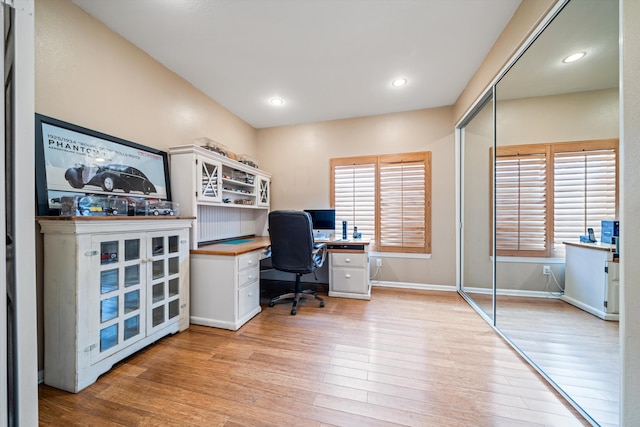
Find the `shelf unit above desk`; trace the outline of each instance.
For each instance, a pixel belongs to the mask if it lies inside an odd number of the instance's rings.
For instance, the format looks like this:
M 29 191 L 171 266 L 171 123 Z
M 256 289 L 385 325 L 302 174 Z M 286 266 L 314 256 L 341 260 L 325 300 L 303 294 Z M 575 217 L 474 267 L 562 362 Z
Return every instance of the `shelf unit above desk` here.
M 196 220 L 192 231 L 191 248 L 196 249 L 199 243 L 251 235 L 263 236 L 267 234 L 267 225 L 270 200 L 270 173 L 229 158 L 218 153 L 195 145 L 183 145 L 169 148 L 173 200 L 178 202 L 183 215 L 195 216 Z

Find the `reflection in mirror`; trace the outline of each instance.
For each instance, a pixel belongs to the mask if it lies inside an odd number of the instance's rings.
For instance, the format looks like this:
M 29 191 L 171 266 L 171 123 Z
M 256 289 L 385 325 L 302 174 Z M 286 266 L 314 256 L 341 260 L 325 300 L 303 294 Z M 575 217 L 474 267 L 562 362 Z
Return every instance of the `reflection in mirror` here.
M 496 119 L 495 201 L 496 205 L 496 326 L 515 346 L 596 423 L 603 425 L 618 425 L 619 389 L 618 314 L 606 316 L 606 277 L 588 276 L 580 279 L 576 289 L 571 275 L 573 258 L 566 258 L 565 242 L 578 243 L 581 235 L 587 235 L 587 228 L 594 228 L 599 241 L 601 220 L 616 219 L 616 165 L 618 129 L 618 1 L 571 0 L 497 84 L 495 89 Z M 566 64 L 563 59 L 576 52 L 587 53 L 581 60 Z M 609 301 L 609 308 L 617 307 L 617 301 Z M 605 250 L 602 254 L 603 259 L 613 256 Z M 596 270 L 604 272 L 606 261 Z M 591 294 L 596 295 L 594 304 L 589 302 Z
M 463 164 L 462 169 L 463 173 L 462 216 L 464 218 L 462 234 L 462 257 L 461 288 L 490 319 L 494 317 L 493 267 L 491 261 L 491 245 L 492 229 L 490 223 L 490 174 L 489 151 L 494 146 L 493 123 L 493 100 L 490 96 L 489 99 L 480 104 L 477 112 L 463 128 L 461 140 Z

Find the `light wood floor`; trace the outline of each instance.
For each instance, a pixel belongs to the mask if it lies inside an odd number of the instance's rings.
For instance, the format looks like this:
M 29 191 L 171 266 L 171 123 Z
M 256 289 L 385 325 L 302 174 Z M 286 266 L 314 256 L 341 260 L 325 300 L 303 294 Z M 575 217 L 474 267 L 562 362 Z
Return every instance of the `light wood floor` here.
M 619 425 L 620 380 L 619 323 L 615 321 L 605 321 L 572 305 L 557 299 L 526 298 L 498 296 L 497 326 L 564 390 L 602 426 L 612 427 Z
M 188 330 L 163 339 L 117 365 L 91 386 L 76 395 L 41 385 L 39 404 L 41 426 L 280 426 L 559 426 L 588 425 L 526 362 L 525 363 L 457 293 L 374 288 L 371 301 L 325 297 L 326 305 L 323 309 L 311 302 L 301 305 L 296 316 L 290 316 L 290 304 L 280 304 L 270 309 L 264 303 L 262 312 L 236 332 L 192 325 Z
M 559 299 L 533 298 L 497 295 L 497 327 L 580 406 L 603 427 L 619 426 L 620 384 L 620 366 L 619 325 L 618 321 L 605 321 L 589 313 Z M 491 296 L 486 294 L 469 294 L 484 311 L 491 312 Z

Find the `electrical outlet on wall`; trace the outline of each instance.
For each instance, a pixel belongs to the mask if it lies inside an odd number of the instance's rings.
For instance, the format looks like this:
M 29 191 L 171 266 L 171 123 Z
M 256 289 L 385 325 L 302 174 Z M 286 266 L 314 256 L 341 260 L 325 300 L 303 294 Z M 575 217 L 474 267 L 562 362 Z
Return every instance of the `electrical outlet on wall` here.
M 382 260 L 381 258 L 377 258 L 376 261 L 376 265 L 377 267 L 381 267 L 382 265 Z
M 551 273 L 550 266 L 545 266 L 547 265 L 543 266 L 543 275 L 550 275 Z

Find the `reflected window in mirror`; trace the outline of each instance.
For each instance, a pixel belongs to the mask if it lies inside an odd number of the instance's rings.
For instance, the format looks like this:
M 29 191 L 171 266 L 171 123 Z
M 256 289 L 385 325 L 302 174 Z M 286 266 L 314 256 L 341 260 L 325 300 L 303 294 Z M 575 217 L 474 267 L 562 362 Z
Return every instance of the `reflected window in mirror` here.
M 501 146 L 496 149 L 495 171 L 495 189 L 496 217 L 496 254 L 502 256 L 564 258 L 565 241 L 578 241 L 580 235 L 586 235 L 588 228 L 592 228 L 598 237 L 601 232 L 601 220 L 615 220 L 617 212 L 618 139 L 582 141 L 560 143 Z

